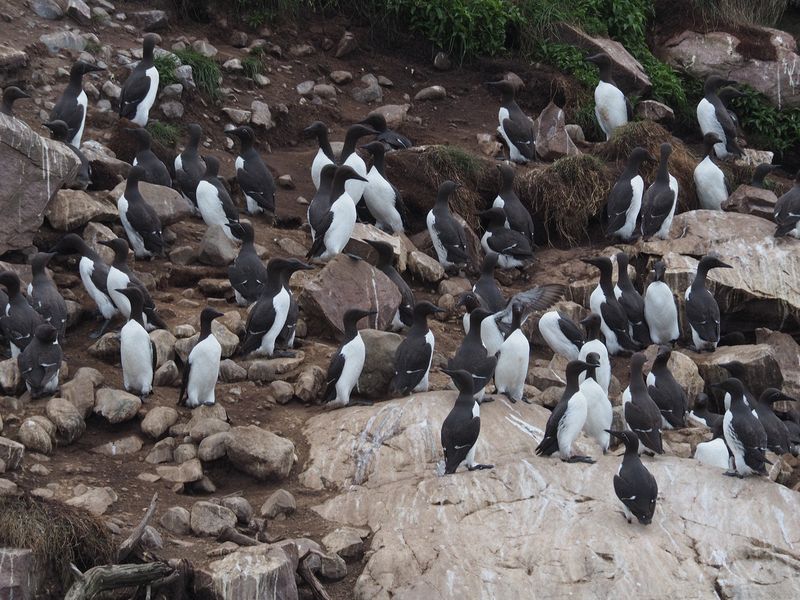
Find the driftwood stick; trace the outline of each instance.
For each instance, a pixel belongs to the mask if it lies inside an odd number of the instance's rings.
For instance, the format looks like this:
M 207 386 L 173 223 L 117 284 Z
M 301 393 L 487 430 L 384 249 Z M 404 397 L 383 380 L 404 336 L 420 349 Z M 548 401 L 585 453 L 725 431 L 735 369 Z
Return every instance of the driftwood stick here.
M 232 541 L 240 546 L 255 546 L 261 544 L 256 539 L 241 533 L 232 527 L 226 526 L 220 533 L 217 538 L 217 541 L 222 542 Z
M 303 557 L 299 561 L 297 571 L 300 576 L 310 587 L 315 600 L 332 600 L 320 582 L 305 562 L 315 551 L 310 551 L 305 553 Z
M 118 553 L 118 562 L 123 563 L 139 544 L 144 533 L 145 528 L 152 517 L 155 511 L 159 493 L 155 493 L 145 514 L 140 522 L 132 531 L 128 538 L 125 539 L 120 546 Z
M 165 563 L 159 562 L 154 563 L 101 566 L 91 568 L 74 582 L 66 594 L 65 600 L 92 600 L 99 592 L 109 590 L 143 585 L 164 577 L 170 574 L 173 569 Z

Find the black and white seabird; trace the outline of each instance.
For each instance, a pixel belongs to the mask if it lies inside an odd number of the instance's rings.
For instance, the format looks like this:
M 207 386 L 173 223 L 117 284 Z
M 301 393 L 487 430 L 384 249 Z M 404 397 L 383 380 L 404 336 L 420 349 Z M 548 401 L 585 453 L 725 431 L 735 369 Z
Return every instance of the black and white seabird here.
M 106 286 L 109 296 L 118 310 L 126 319 L 130 319 L 131 309 L 130 302 L 127 296 L 116 291 L 123 288 L 136 287 L 141 293 L 143 300 L 143 322 L 148 331 L 156 329 L 166 329 L 167 325 L 158 313 L 154 302 L 149 292 L 144 284 L 129 267 L 127 260 L 130 248 L 128 242 L 121 237 L 97 242 L 111 249 L 114 253 L 112 264 L 108 266 L 108 273 L 106 281 Z
M 361 156 L 357 153 L 356 148 L 359 140 L 363 137 L 377 133 L 373 128 L 358 124 L 354 124 L 348 128 L 343 145 L 339 162 L 340 165 L 351 167 L 360 178 L 351 178 L 346 181 L 345 185 L 345 189 L 356 205 L 361 201 L 367 182 L 367 171 L 366 164 Z
M 241 126 L 225 131 L 226 136 L 238 138 L 241 145 L 241 150 L 235 161 L 236 174 L 238 183 L 245 197 L 247 210 L 249 214 L 253 215 L 264 212 L 270 217 L 274 216 L 276 208 L 275 185 L 274 179 L 269 169 L 254 146 L 255 132 L 250 126 Z
M 33 399 L 55 394 L 59 387 L 59 375 L 63 354 L 58 341 L 58 332 L 50 323 L 45 323 L 38 326 L 35 330 L 33 339 L 17 357 L 20 373 Z
M 484 319 L 491 318 L 491 313 L 483 308 L 477 308 L 470 313 L 470 331 L 464 338 L 454 356 L 449 359 L 447 366 L 449 370 L 466 370 L 472 374 L 474 381 L 474 391 L 476 398 L 479 402 L 483 401 L 485 393 L 485 388 L 493 376 L 497 362 L 497 358 L 494 354 L 489 355 L 482 342 L 481 325 Z
M 624 170 L 620 175 L 610 193 L 606 208 L 607 222 L 606 232 L 609 237 L 616 237 L 628 243 L 637 237 L 636 228 L 637 221 L 641 208 L 644 189 L 644 182 L 639 172 L 643 161 L 655 161 L 646 149 L 638 147 L 632 150 Z
M 413 324 L 413 308 L 415 304 L 414 294 L 410 287 L 395 268 L 393 264 L 394 258 L 394 252 L 392 246 L 386 242 L 367 240 L 367 242 L 377 251 L 378 257 L 376 268 L 385 274 L 397 287 L 401 296 L 401 301 L 397 311 L 392 320 L 391 327 L 394 331 L 409 327 Z
M 635 351 L 639 349 L 638 344 L 631 338 L 626 311 L 617 299 L 612 281 L 613 265 L 609 257 L 595 257 L 582 260 L 587 263 L 597 267 L 600 271 L 599 285 L 592 293 L 590 297 L 590 310 L 601 317 L 601 330 L 605 338 L 605 343 L 609 353 L 615 355 L 625 351 Z
M 721 205 L 729 196 L 723 171 L 717 166 L 712 157 L 715 144 L 720 143 L 720 139 L 715 133 L 711 132 L 704 135 L 703 139 L 705 156 L 695 169 L 693 175 L 699 204 L 699 208 L 709 210 L 721 210 Z
M 88 98 L 83 89 L 82 82 L 83 75 L 87 73 L 106 70 L 100 67 L 79 60 L 74 63 L 71 69 L 69 82 L 50 113 L 48 121 L 60 120 L 65 122 L 69 128 L 67 138 L 70 144 L 76 148 L 80 148 L 88 106 Z
M 587 415 L 583 429 L 585 433 L 596 440 L 604 454 L 608 451 L 610 444 L 610 437 L 608 431 L 611 427 L 613 419 L 613 409 L 607 394 L 597 380 L 597 370 L 600 365 L 600 356 L 596 353 L 589 353 L 585 361 L 590 365 L 582 375 L 586 376 L 578 387 L 587 400 Z
M 594 91 L 595 107 L 595 115 L 600 127 L 606 135 L 606 140 L 610 140 L 615 128 L 628 124 L 630 105 L 625 95 L 616 85 L 612 77 L 612 62 L 606 53 L 602 52 L 584 59 L 594 64 L 599 68 L 599 82 Z
M 730 470 L 732 467 L 732 454 L 728 448 L 724 438 L 723 421 L 721 414 L 711 427 L 712 439 L 708 441 L 698 443 L 695 449 L 694 459 L 703 464 L 725 470 Z
M 711 386 L 724 390 L 725 396 L 726 411 L 723 419 L 723 430 L 725 441 L 733 457 L 733 469 L 725 474 L 741 478 L 750 474 L 767 475 L 765 464 L 771 464 L 766 458 L 768 438 L 765 430 L 753 407 L 746 398 L 744 388 L 740 380 L 732 377 Z
M 685 418 L 688 407 L 688 399 L 685 391 L 674 377 L 668 365 L 672 351 L 668 345 L 660 346 L 651 370 L 646 379 L 649 394 L 661 412 L 663 429 L 681 428 L 686 426 Z
M 209 406 L 215 404 L 215 386 L 218 378 L 221 354 L 221 345 L 211 331 L 211 323 L 223 314 L 207 306 L 201 313 L 200 318 L 201 329 L 199 339 L 189 354 L 183 373 L 181 388 L 179 393 L 178 404 L 184 404 L 191 409 L 201 405 Z
M 497 131 L 505 141 L 509 149 L 510 160 L 516 163 L 527 163 L 535 158 L 535 139 L 533 122 L 521 109 L 515 100 L 516 88 L 515 84 L 507 80 L 502 80 L 495 82 L 487 82 L 487 87 L 498 90 L 502 96 L 500 108 L 498 114 L 499 125 Z
M 715 350 L 720 340 L 720 310 L 716 299 L 706 287 L 706 280 L 708 271 L 714 268 L 733 268 L 715 256 L 707 255 L 700 259 L 695 277 L 691 285 L 685 292 L 685 304 L 686 316 L 692 335 L 692 343 L 696 351 L 701 352 Z
M 331 147 L 329 139 L 327 126 L 322 121 L 316 121 L 302 131 L 308 137 L 316 137 L 319 147 L 311 166 L 311 172 L 312 180 L 316 189 L 320 187 L 322 168 L 327 165 L 336 165 L 336 158 Z
M 505 226 L 522 234 L 528 241 L 531 247 L 534 248 L 534 224 L 531 214 L 522 203 L 513 188 L 515 172 L 511 164 L 503 162 L 497 165 L 501 175 L 501 186 L 497 196 L 493 202 L 493 207 L 502 209 L 506 217 Z
M 709 75 L 704 84 L 704 96 L 699 102 L 696 110 L 698 122 L 703 135 L 710 133 L 716 134 L 720 141 L 715 146 L 715 151 L 718 158 L 725 159 L 730 155 L 741 156 L 742 151 L 738 144 L 736 137 L 736 125 L 717 93 L 722 86 L 735 84 L 735 82 L 716 75 Z
M 377 227 L 390 234 L 397 234 L 405 232 L 404 221 L 406 217 L 406 209 L 399 191 L 386 179 L 385 170 L 385 147 L 382 141 L 374 141 L 361 147 L 372 155 L 373 163 L 367 175 L 367 183 L 363 193 L 363 199 L 369 211 L 375 219 Z
M 139 189 L 139 182 L 143 180 L 146 171 L 138 164 L 130 169 L 123 194 L 118 198 L 117 205 L 120 219 L 136 258 L 164 257 L 165 250 L 161 222 L 155 210 L 142 196 Z
M 32 340 L 37 327 L 44 323 L 44 319 L 30 304 L 22 293 L 20 278 L 12 271 L 2 271 L 0 275 L 0 285 L 6 288 L 8 300 L 4 313 L 0 318 L 0 329 L 10 346 L 11 357 L 16 358 L 27 346 Z
M 486 230 L 481 239 L 481 244 L 485 252 L 494 252 L 498 254 L 498 266 L 505 268 L 523 267 L 533 256 L 533 249 L 527 237 L 513 229 L 505 228 L 506 217 L 503 209 L 493 207 L 479 214 L 486 222 Z
M 455 371 L 443 368 L 444 373 L 450 376 L 458 391 L 458 396 L 453 408 L 443 422 L 441 432 L 441 440 L 445 461 L 445 474 L 453 474 L 461 464 L 465 463 L 469 471 L 488 469 L 493 469 L 493 464 L 479 464 L 475 462 L 475 449 L 480 431 L 480 407 L 474 396 L 474 385 L 472 375 L 467 371 Z
M 427 301 L 420 301 L 415 304 L 413 311 L 413 323 L 406 336 L 396 349 L 394 360 L 394 375 L 389 386 L 390 393 L 394 396 L 405 396 L 412 392 L 422 392 L 427 391 L 429 374 L 435 343 L 434 335 L 428 326 L 427 319 L 430 315 L 444 310 Z
M 796 238 L 800 238 L 800 168 L 796 174 L 793 187 L 778 198 L 774 210 L 774 219 L 777 225 L 775 237 L 780 237 L 788 235 Z
M 16 100 L 29 98 L 32 96 L 16 86 L 8 86 L 3 91 L 2 100 L 2 104 L 0 104 L 0 114 L 4 114 L 8 116 L 14 116 L 13 111 L 13 105 Z
M 470 260 L 469 252 L 467 248 L 466 234 L 460 222 L 454 218 L 449 207 L 449 199 L 452 193 L 461 185 L 449 180 L 442 183 L 439 188 L 434 206 L 428 213 L 426 219 L 427 228 L 429 233 L 440 264 L 447 270 L 467 264 Z
M 497 393 L 504 394 L 513 404 L 519 400 L 530 403 L 528 399 L 524 397 L 524 387 L 527 375 L 530 358 L 530 344 L 521 327 L 523 309 L 522 305 L 513 305 L 512 312 L 511 332 L 502 343 L 499 350 L 494 376 L 494 380 Z
M 286 325 L 291 303 L 291 293 L 284 283 L 285 274 L 289 275 L 298 270 L 311 269 L 311 266 L 297 259 L 276 257 L 271 259 L 267 264 L 267 279 L 258 299 L 250 311 L 246 323 L 245 337 L 241 345 L 241 351 L 242 355 L 254 354 L 268 357 L 279 356 L 293 356 L 292 352 L 276 351 L 276 341 Z
M 134 167 L 138 165 L 142 168 L 144 172 L 140 179 L 143 181 L 153 184 L 168 187 L 172 187 L 172 181 L 168 170 L 166 166 L 151 149 L 152 141 L 152 136 L 145 128 L 128 128 L 125 130 L 132 134 L 136 140 L 137 146 L 137 151 L 132 163 Z
M 540 318 L 538 326 L 540 332 L 545 341 L 555 354 L 559 354 L 570 360 L 575 360 L 579 359 L 579 353 L 586 340 L 584 335 L 577 324 L 564 313 L 560 311 L 549 311 Z
M 594 463 L 593 458 L 574 454 L 572 446 L 583 428 L 587 417 L 587 399 L 581 391 L 578 380 L 580 374 L 591 366 L 588 362 L 577 360 L 569 362 L 566 368 L 566 386 L 561 398 L 548 419 L 543 438 L 535 451 L 538 456 L 549 456 L 558 451 L 562 461 L 569 462 L 577 462 Z
M 644 312 L 645 307 L 643 298 L 633 285 L 628 272 L 629 258 L 626 252 L 619 252 L 616 256 L 618 268 L 618 277 L 615 289 L 615 294 L 620 304 L 625 311 L 629 322 L 629 331 L 633 340 L 642 346 L 648 346 L 651 342 Z
M 182 194 L 195 208 L 197 204 L 196 192 L 198 184 L 204 175 L 206 170 L 205 162 L 198 152 L 203 129 L 196 122 L 188 125 L 189 140 L 184 150 L 174 158 L 175 183 Z
M 655 181 L 648 187 L 643 196 L 641 231 L 643 238 L 648 239 L 654 236 L 664 240 L 668 238 L 671 225 L 677 205 L 677 200 L 679 188 L 677 180 L 670 173 L 668 167 L 669 157 L 672 151 L 672 146 L 668 143 L 663 143 L 660 148 L 660 161 Z
M 772 406 L 776 401 L 792 401 L 793 399 L 777 389 L 773 388 L 766 388 L 755 402 L 755 411 L 767 435 L 767 448 L 779 456 L 785 454 L 792 452 L 789 433 L 786 425 L 774 412 Z
M 227 225 L 232 232 L 242 243 L 237 257 L 228 268 L 228 276 L 235 295 L 236 303 L 240 306 L 248 306 L 258 299 L 267 280 L 267 269 L 257 253 L 254 244 L 254 231 L 252 226 L 245 222 L 232 222 Z
M 159 84 L 159 73 L 153 62 L 155 45 L 160 41 L 160 35 L 149 33 L 143 36 L 143 50 L 142 59 L 137 65 L 126 80 L 121 89 L 119 115 L 135 123 L 141 127 L 145 127 L 148 121 L 149 113 L 155 102 Z
M 344 334 L 343 341 L 333 356 L 329 365 L 326 377 L 326 389 L 323 397 L 323 401 L 327 409 L 341 408 L 350 404 L 350 396 L 358 381 L 364 366 L 366 352 L 364 342 L 360 335 L 357 325 L 362 318 L 376 314 L 376 311 L 370 311 L 359 309 L 348 309 L 343 316 Z
M 67 305 L 57 286 L 46 270 L 47 265 L 55 254 L 39 252 L 33 255 L 30 260 L 32 278 L 27 287 L 28 298 L 31 305 L 43 318 L 45 322 L 53 326 L 57 330 L 59 342 L 63 342 L 65 334 L 68 316 Z
M 639 440 L 633 432 L 609 430 L 609 434 L 623 441 L 625 445 L 625 451 L 622 462 L 613 480 L 615 493 L 624 506 L 624 515 L 628 523 L 632 523 L 632 518 L 636 517 L 640 524 L 647 525 L 651 523 L 655 511 L 658 492 L 658 486 L 655 479 L 642 463 L 638 453 Z
M 196 190 L 197 206 L 204 221 L 208 227 L 219 224 L 229 239 L 235 240 L 235 237 L 228 227 L 229 222 L 239 222 L 239 214 L 227 190 L 219 178 L 219 161 L 213 156 L 205 156 L 206 172 L 199 182 Z
M 130 303 L 130 318 L 120 331 L 120 352 L 123 377 L 123 383 L 125 390 L 141 397 L 142 401 L 153 392 L 153 378 L 156 367 L 157 356 L 155 346 L 144 326 L 143 315 L 143 298 L 140 290 L 135 287 L 130 287 L 115 290 L 127 297 Z
M 322 226 L 324 220 L 329 211 L 332 201 L 331 196 L 333 188 L 333 181 L 337 167 L 333 162 L 323 165 L 320 173 L 319 186 L 317 190 L 309 204 L 307 211 L 307 219 L 310 229 L 312 241 L 316 238 L 317 232 Z
M 644 298 L 644 314 L 652 342 L 658 344 L 670 344 L 679 337 L 680 333 L 677 305 L 672 291 L 664 280 L 666 265 L 662 259 L 655 263 L 653 270 L 654 279 L 646 288 Z
M 626 424 L 638 437 L 640 441 L 639 452 L 647 452 L 663 454 L 663 449 L 661 432 L 662 424 L 662 413 L 650 395 L 642 370 L 646 360 L 644 353 L 638 351 L 630 360 L 630 384 L 623 394 L 623 414 Z
M 587 361 L 589 354 L 593 353 L 598 356 L 599 366 L 595 368 L 595 378 L 607 396 L 611 379 L 611 369 L 608 351 L 606 346 L 600 338 L 602 321 L 599 315 L 592 313 L 585 318 L 579 323 L 584 327 L 586 334 L 586 341 L 579 351 L 578 360 Z M 580 374 L 579 379 L 581 383 L 586 379 L 587 373 L 585 372 Z
M 696 396 L 692 410 L 687 415 L 691 421 L 702 424 L 713 430 L 717 424 L 721 424 L 723 419 L 723 415 L 712 412 L 708 409 L 709 399 L 707 394 L 701 392 Z
M 280 281 L 284 289 L 289 295 L 289 307 L 283 329 L 278 335 L 275 345 L 279 350 L 284 351 L 287 356 L 293 356 L 292 350 L 295 345 L 296 329 L 299 316 L 299 306 L 296 301 L 290 286 L 290 282 L 292 274 L 299 270 L 311 269 L 311 265 L 307 265 L 300 260 L 285 267 L 280 270 Z
M 69 186 L 72 189 L 76 189 L 85 190 L 91 183 L 91 170 L 89 162 L 85 155 L 77 148 L 68 142 L 68 138 L 69 128 L 65 122 L 60 120 L 44 123 L 44 126 L 51 132 L 51 139 L 64 143 L 77 157 L 80 162 L 80 166 L 74 180 Z
M 499 260 L 499 256 L 496 252 L 488 251 L 483 259 L 479 278 L 473 286 L 472 290 L 479 299 L 482 306 L 490 311 L 496 313 L 506 308 L 507 302 L 500 289 L 494 276 L 494 272 Z
M 381 113 L 373 112 L 359 123 L 370 127 L 377 132 L 376 140 L 386 145 L 393 150 L 398 150 L 407 149 L 413 147 L 413 142 L 407 137 L 391 129 L 389 129 L 385 118 Z

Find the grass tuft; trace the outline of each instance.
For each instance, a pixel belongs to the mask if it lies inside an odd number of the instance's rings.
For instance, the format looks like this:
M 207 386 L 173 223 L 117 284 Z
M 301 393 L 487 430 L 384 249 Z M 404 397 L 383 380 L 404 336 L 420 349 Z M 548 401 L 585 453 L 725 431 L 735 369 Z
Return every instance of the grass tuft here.
M 162 88 L 164 87 L 178 82 L 175 72 L 176 69 L 179 65 L 175 56 L 171 54 L 163 54 L 158 56 L 154 56 L 153 63 L 159 74 L 159 84 Z
M 182 63 L 192 66 L 194 80 L 201 92 L 214 102 L 221 98 L 220 87 L 221 72 L 219 67 L 213 59 L 207 57 L 189 48 L 175 51 L 175 55 L 180 59 Z
M 247 78 L 254 79 L 256 75 L 264 73 L 264 65 L 262 57 L 259 55 L 252 55 L 245 57 L 242 61 L 242 65 L 244 69 L 244 74 Z
M 176 145 L 181 135 L 181 129 L 178 125 L 157 121 L 149 121 L 146 128 L 155 142 L 163 146 L 172 148 Z

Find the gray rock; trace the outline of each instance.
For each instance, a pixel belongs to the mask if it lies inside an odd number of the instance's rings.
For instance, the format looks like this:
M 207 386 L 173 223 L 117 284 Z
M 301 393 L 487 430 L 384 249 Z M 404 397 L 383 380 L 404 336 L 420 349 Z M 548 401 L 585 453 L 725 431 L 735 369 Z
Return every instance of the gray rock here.
M 237 58 L 233 58 L 223 62 L 222 69 L 227 72 L 236 73 L 240 73 L 244 71 L 244 68 L 241 61 Z
M 174 438 L 168 437 L 156 443 L 144 461 L 150 464 L 159 464 L 167 462 L 172 462 L 173 458 L 174 449 L 176 445 Z
M 200 462 L 197 458 L 191 458 L 176 466 L 156 466 L 156 473 L 166 481 L 173 483 L 189 483 L 199 481 L 203 476 L 202 466 Z
M 239 365 L 234 360 L 226 359 L 220 362 L 220 380 L 226 383 L 233 383 L 247 380 L 248 373 L 246 369 Z
M 151 32 L 164 30 L 169 27 L 169 22 L 167 13 L 162 10 L 147 10 L 145 11 L 137 11 L 128 13 L 128 17 L 144 31 Z
M 235 527 L 237 520 L 235 513 L 226 507 L 206 501 L 198 501 L 192 507 L 190 517 L 190 525 L 192 533 L 198 536 L 217 536 L 221 531 L 227 527 Z
M 3 566 L 3 574 L 0 578 L 0 598 L 29 600 L 35 598 L 40 587 L 43 576 L 37 569 L 36 558 L 31 550 L 11 548 L 1 548 L 0 553 L 0 562 Z M 6 484 L 6 491 L 13 495 L 17 492 Z M 0 495 L 7 495 L 1 489 Z
M 243 48 L 247 46 L 248 42 L 248 37 L 246 33 L 242 31 L 233 31 L 229 39 L 229 44 L 236 48 Z
M 288 476 L 295 461 L 295 451 L 294 444 L 289 440 L 255 426 L 251 425 L 243 427 L 236 427 L 232 429 L 226 445 L 228 459 L 235 468 L 259 480 L 276 479 L 282 479 Z
M 445 274 L 444 269 L 437 260 L 418 250 L 414 250 L 408 254 L 408 266 L 409 270 L 414 276 L 427 283 L 436 284 L 444 278 Z
M 173 100 L 160 103 L 160 108 L 162 112 L 167 119 L 173 120 L 183 118 L 185 108 L 181 102 Z
M 175 76 L 178 81 L 185 89 L 192 90 L 196 90 L 196 84 L 193 77 L 193 68 L 189 65 L 181 65 L 175 69 Z
M 422 88 L 414 97 L 414 101 L 436 101 L 444 99 L 447 95 L 444 87 L 437 85 Z
M 635 114 L 638 118 L 645 120 L 649 120 L 669 126 L 674 122 L 675 116 L 674 111 L 669 106 L 654 100 L 642 100 L 637 103 Z
M 360 560 L 364 553 L 364 547 L 362 537 L 362 531 L 351 527 L 342 527 L 325 536 L 322 540 L 323 545 L 330 553 L 335 554 L 348 561 L 353 561 Z
M 582 144 L 586 143 L 585 135 L 581 126 L 576 124 L 568 124 L 564 127 L 571 140 L 576 144 Z
M 276 380 L 271 382 L 267 388 L 268 395 L 278 404 L 285 405 L 293 399 L 294 391 L 293 386 L 288 382 L 281 380 Z
M 220 225 L 213 225 L 207 229 L 201 242 L 199 260 L 201 263 L 213 266 L 228 266 L 238 255 L 238 250 L 234 243 L 227 236 Z
M 344 85 L 353 81 L 353 76 L 351 72 L 341 70 L 337 70 L 333 71 L 329 74 L 331 81 L 338 85 Z
M 566 130 L 566 125 L 564 111 L 551 101 L 541 112 L 534 125 L 536 133 L 536 154 L 544 160 L 553 161 L 566 156 L 573 156 L 580 153 Z
M 88 351 L 90 355 L 105 361 L 114 363 L 119 361 L 120 351 L 120 347 L 119 334 L 110 332 L 105 334 L 89 347 Z
M 297 84 L 296 89 L 297 93 L 302 96 L 310 96 L 313 92 L 313 90 L 315 83 L 313 80 L 307 80 Z
M 193 441 L 198 443 L 207 437 L 216 433 L 227 432 L 231 429 L 230 424 L 220 419 L 213 417 L 197 418 L 196 420 L 194 417 L 190 423 L 189 435 Z
M 351 96 L 355 101 L 366 104 L 374 102 L 381 102 L 383 98 L 383 91 L 376 77 L 371 74 L 362 75 L 361 81 L 367 84 L 365 88 L 355 88 L 350 91 Z
M 143 445 L 141 438 L 135 436 L 129 436 L 92 448 L 91 452 L 111 457 L 122 456 L 134 454 L 140 451 Z
M 307 57 L 314 53 L 314 48 L 310 44 L 305 43 L 301 44 L 292 45 L 289 49 L 289 55 L 295 58 Z
M 284 489 L 279 489 L 269 496 L 267 500 L 262 505 L 260 511 L 261 516 L 268 519 L 274 519 L 287 516 L 295 512 L 296 508 L 296 502 L 294 497 L 291 493 Z
M 320 560 L 320 565 L 317 573 L 325 580 L 330 581 L 338 581 L 345 578 L 347 575 L 347 567 L 343 558 L 335 554 L 319 556 Z
M 64 12 L 60 5 L 54 0 L 30 0 L 28 4 L 33 12 L 38 16 L 44 19 L 51 20 L 58 20 L 64 18 Z
M 79 52 L 83 51 L 86 47 L 87 43 L 86 39 L 82 36 L 71 31 L 65 30 L 48 34 L 44 34 L 39 37 L 39 41 L 46 46 L 50 53 L 55 54 L 62 50 L 69 50 Z
M 435 55 L 433 63 L 435 68 L 442 71 L 448 71 L 452 66 L 452 62 L 448 54 L 440 51 Z
M 391 88 L 394 87 L 394 83 L 388 78 L 386 76 L 380 75 L 377 79 L 379 85 L 383 87 Z
M 62 189 L 57 192 L 45 210 L 45 216 L 52 227 L 59 231 L 71 231 L 84 225 L 91 221 L 103 221 L 110 222 L 118 218 L 118 210 L 110 204 L 97 200 L 86 192 L 79 190 Z
M 25 448 L 24 445 L 18 442 L 4 437 L 0 437 L 0 459 L 4 462 L 6 471 L 16 470 L 19 467 L 23 457 Z
M 166 530 L 171 533 L 177 535 L 187 535 L 191 532 L 190 521 L 190 513 L 185 507 L 175 506 L 170 508 L 163 514 L 159 520 L 159 524 Z
M 254 81 L 258 86 L 263 87 L 270 85 L 271 82 L 269 78 L 262 74 L 259 73 L 254 76 Z
M 96 516 L 103 515 L 111 505 L 119 499 L 116 493 L 111 487 L 88 487 L 78 485 L 76 489 L 80 488 L 85 491 L 66 501 L 66 505 L 84 509 Z
M 66 5 L 66 15 L 81 25 L 89 25 L 92 19 L 90 7 L 82 0 L 67 0 Z
M 325 383 L 326 373 L 319 365 L 310 365 L 303 370 L 298 377 L 293 389 L 293 396 L 298 398 L 302 402 L 308 404 L 316 400 L 322 394 Z
M 165 86 L 162 90 L 161 93 L 162 98 L 169 99 L 180 99 L 182 95 L 183 91 L 183 85 L 180 83 L 176 83 Z
M 385 119 L 388 127 L 394 129 L 399 127 L 406 119 L 410 104 L 403 104 L 401 105 L 393 104 L 381 106 L 373 110 L 370 114 L 377 113 L 382 115 Z
M 103 383 L 103 377 L 101 373 L 95 369 L 88 367 L 80 367 L 71 381 L 61 384 L 60 389 L 61 397 L 73 404 L 84 419 L 88 418 L 92 413 L 94 406 L 94 391 L 95 387 Z
M 174 425 L 177 421 L 179 416 L 177 410 L 171 407 L 163 406 L 156 406 L 148 411 L 141 423 L 141 428 L 142 432 L 153 439 L 157 439 L 166 433 L 168 429 Z
M 275 126 L 269 106 L 264 102 L 255 99 L 251 104 L 250 108 L 252 113 L 251 118 L 251 122 L 253 125 L 263 127 L 268 130 Z
M 389 384 L 394 374 L 394 358 L 396 350 L 403 338 L 395 333 L 371 329 L 362 329 L 360 333 L 366 349 L 364 368 L 358 381 L 356 389 L 359 395 L 374 399 L 383 399 L 387 397 Z
M 118 100 L 121 94 L 121 88 L 113 82 L 111 80 L 107 80 L 102 87 L 102 91 L 105 96 L 111 99 Z
M 141 407 L 141 401 L 139 397 L 124 391 L 110 388 L 101 388 L 96 393 L 96 400 L 94 410 L 95 414 L 102 416 L 108 420 L 111 424 L 119 424 L 130 420 L 134 418 Z
M 313 93 L 321 98 L 331 100 L 336 98 L 337 94 L 335 87 L 331 85 L 327 84 L 316 84 L 313 89 Z
M 185 443 L 177 446 L 174 451 L 173 455 L 173 459 L 176 464 L 180 465 L 188 461 L 197 457 L 197 449 L 194 444 L 189 443 Z
M 235 108 L 227 107 L 222 109 L 224 113 L 228 116 L 232 123 L 239 125 L 244 125 L 249 123 L 251 119 L 252 113 L 249 111 Z
M 296 564 L 281 548 L 265 545 L 260 545 L 255 547 L 241 548 L 216 561 L 195 570 L 193 584 L 196 596 L 213 600 L 269 598 L 295 600 L 299 597 L 295 577 Z
M 232 496 L 223 498 L 220 502 L 221 505 L 229 509 L 235 513 L 239 524 L 245 525 L 249 524 L 254 514 L 253 508 L 247 500 L 240 496 Z
M 198 457 L 201 461 L 206 462 L 217 460 L 227 455 L 227 444 L 230 437 L 230 433 L 226 431 L 221 432 L 214 433 L 204 438 L 200 443 L 198 449 Z
M 11 395 L 16 395 L 22 392 L 24 388 L 24 383 L 18 365 L 17 359 L 10 359 L 12 358 L 0 362 L 0 389 L 3 393 Z
M 48 418 L 56 427 L 59 438 L 66 444 L 70 444 L 76 440 L 84 433 L 86 426 L 83 416 L 75 406 L 70 402 L 62 398 L 51 398 L 46 405 L 46 413 Z
M 248 368 L 248 379 L 251 381 L 266 382 L 270 382 L 279 378 L 284 379 L 291 379 L 293 373 L 297 371 L 304 359 L 304 352 L 297 352 L 295 357 L 285 357 L 270 359 L 258 359 L 251 362 Z
M 43 454 L 48 455 L 53 451 L 53 441 L 47 430 L 39 423 L 35 420 L 28 418 L 22 422 L 17 433 L 18 440 L 24 445 L 26 449 Z
M 212 58 L 218 54 L 218 50 L 206 40 L 197 40 L 192 43 L 192 49 L 202 55 L 208 58 Z

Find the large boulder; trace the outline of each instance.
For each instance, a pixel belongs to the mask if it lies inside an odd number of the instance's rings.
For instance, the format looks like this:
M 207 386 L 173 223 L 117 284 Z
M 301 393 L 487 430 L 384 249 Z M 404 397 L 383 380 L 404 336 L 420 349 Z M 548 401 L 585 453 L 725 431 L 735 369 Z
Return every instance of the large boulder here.
M 721 203 L 722 210 L 731 212 L 735 212 L 757 216 L 772 221 L 774 220 L 774 209 L 777 202 L 777 196 L 773 191 L 763 188 L 758 188 L 747 184 L 743 184 L 738 187 L 728 198 Z
M 476 460 L 495 464 L 492 471 L 469 472 L 462 468 L 455 475 L 437 476 L 442 456 L 439 441 L 441 423 L 451 409 L 456 393 L 451 391 L 425 393 L 371 407 L 357 407 L 309 418 L 304 433 L 310 445 L 306 471 L 299 480 L 316 490 L 326 485 L 340 492 L 313 509 L 322 517 L 340 525 L 375 530 L 365 567 L 354 588 L 356 600 L 398 598 L 515 598 L 535 580 L 537 598 L 589 598 L 628 597 L 630 590 L 646 588 L 657 595 L 693 598 L 715 597 L 718 588 L 724 597 L 795 597 L 800 591 L 795 562 L 784 557 L 795 555 L 800 523 L 784 517 L 800 510 L 800 494 L 760 478 L 736 479 L 723 476 L 721 471 L 690 460 L 667 455 L 646 463 L 662 489 L 652 526 L 626 523 L 611 483 L 622 459 L 612 454 L 602 455 L 595 444 L 582 437 L 577 440 L 577 451 L 594 456 L 597 464 L 573 468 L 554 457 L 537 459 L 532 452 L 542 438 L 549 411 L 538 406 L 497 402 L 482 413 Z M 545 543 L 541 540 L 571 540 L 575 543 Z
M 0 212 L 10 218 L 0 220 L 0 254 L 13 250 L 30 247 L 35 234 L 41 225 L 46 207 L 58 190 L 76 174 L 80 164 L 75 154 L 64 144 L 46 139 L 37 134 L 22 120 L 0 114 Z
M 193 213 L 193 206 L 177 191 L 169 187 L 143 182 L 139 182 L 139 189 L 146 202 L 154 209 L 160 220 L 161 224 L 165 226 L 188 219 Z M 109 200 L 115 204 L 124 191 L 127 184 L 123 181 L 108 193 Z
M 580 153 L 566 130 L 565 112 L 551 101 L 542 111 L 534 124 L 534 129 L 536 133 L 536 154 L 545 161 L 554 161 L 563 157 L 576 155 Z
M 365 345 L 365 363 L 358 381 L 356 390 L 359 395 L 369 398 L 376 399 L 387 397 L 389 384 L 394 374 L 394 359 L 397 348 L 404 338 L 396 333 L 364 328 L 360 333 Z
M 754 395 L 758 396 L 767 388 L 782 388 L 783 376 L 773 348 L 765 344 L 718 347 L 713 353 L 706 353 L 700 354 L 683 351 L 693 359 L 706 386 L 718 383 L 731 376 L 739 378 Z M 712 392 L 710 386 L 707 391 Z M 723 395 L 719 393 L 720 400 Z
M 240 600 L 259 600 L 263 598 L 275 598 L 283 600 L 297 600 L 298 594 L 294 572 L 296 567 L 286 552 L 278 546 L 261 545 L 240 549 L 195 571 L 194 580 L 195 597 L 199 600 L 226 600 L 233 598 Z
M 113 221 L 118 218 L 118 210 L 114 205 L 96 199 L 86 191 L 63 189 L 58 191 L 47 207 L 45 215 L 49 223 L 53 229 L 66 232 L 76 229 L 92 221 Z
M 259 480 L 278 479 L 283 479 L 288 476 L 296 459 L 294 444 L 289 440 L 254 425 L 235 427 L 229 433 L 230 437 L 226 438 L 226 450 L 228 459 L 235 468 Z

